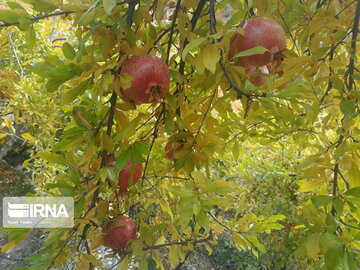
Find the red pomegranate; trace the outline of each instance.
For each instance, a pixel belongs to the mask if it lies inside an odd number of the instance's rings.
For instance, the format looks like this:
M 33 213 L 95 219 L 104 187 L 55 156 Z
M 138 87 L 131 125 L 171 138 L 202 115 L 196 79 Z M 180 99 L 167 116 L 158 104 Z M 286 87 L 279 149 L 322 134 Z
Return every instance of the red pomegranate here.
M 230 47 L 229 57 L 232 57 L 239 52 L 243 51 L 259 46 L 265 47 L 269 51 L 262 54 L 258 54 L 254 55 L 241 57 L 235 60 L 237 65 L 241 65 L 246 64 L 254 66 L 264 66 L 270 63 L 274 57 L 274 55 L 280 52 L 285 49 L 286 44 L 285 35 L 283 28 L 274 20 L 270 18 L 262 17 L 254 17 L 247 21 L 243 27 L 245 31 L 244 35 L 237 34 L 236 33 L 231 42 Z
M 109 222 L 102 231 L 105 233 L 104 240 L 104 245 L 111 248 L 115 250 L 118 249 L 122 249 L 126 248 L 130 245 L 129 240 L 134 240 L 136 237 L 136 226 L 134 222 L 130 218 L 122 216 L 117 219 Z
M 249 81 L 256 86 L 260 87 L 260 86 L 264 85 L 268 82 L 269 78 L 267 76 L 257 75 L 252 75 L 250 74 L 256 73 L 269 74 L 268 68 L 266 66 L 262 67 L 260 67 L 250 66 L 246 68 L 246 72 L 249 76 Z
M 143 166 L 142 163 L 132 163 L 130 160 L 125 166 L 119 173 L 118 179 L 118 183 L 120 194 L 124 195 L 128 193 L 128 187 L 137 183 L 139 180 L 142 174 L 142 170 Z M 132 175 L 132 180 L 131 178 Z
M 131 100 L 137 104 L 148 103 L 154 103 L 159 102 L 166 94 L 169 90 L 170 78 L 170 72 L 167 64 L 158 57 L 151 55 L 134 56 L 123 65 L 121 73 L 131 75 L 132 77 L 131 87 L 122 90 L 123 95 L 125 100 Z
M 169 141 L 165 146 L 165 150 L 166 156 L 169 160 L 176 161 L 176 159 L 174 157 L 175 152 L 180 151 L 183 147 L 183 145 L 173 141 Z

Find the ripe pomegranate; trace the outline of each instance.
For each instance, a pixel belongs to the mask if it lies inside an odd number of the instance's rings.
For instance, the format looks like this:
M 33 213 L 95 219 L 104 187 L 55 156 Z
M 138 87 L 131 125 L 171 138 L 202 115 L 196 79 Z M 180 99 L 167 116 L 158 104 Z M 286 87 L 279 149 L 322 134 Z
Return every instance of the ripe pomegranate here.
M 262 67 L 249 66 L 246 68 L 246 72 L 249 76 L 249 81 L 254 85 L 259 87 L 266 84 L 267 83 L 269 79 L 267 76 L 257 75 L 252 75 L 250 74 L 256 73 L 269 74 L 268 68 L 266 66 Z
M 177 160 L 174 157 L 174 153 L 181 150 L 183 147 L 183 145 L 173 141 L 169 141 L 165 146 L 165 150 L 166 156 L 169 160 L 171 160 L 175 162 Z
M 128 241 L 136 238 L 136 226 L 134 222 L 130 218 L 122 216 L 117 219 L 109 222 L 102 231 L 105 233 L 104 240 L 104 245 L 111 248 L 115 250 L 118 249 L 122 249 L 127 248 L 130 244 Z
M 239 52 L 244 51 L 259 46 L 265 47 L 268 51 L 262 54 L 240 57 L 236 61 L 236 65 L 241 65 L 246 64 L 254 66 L 264 66 L 270 63 L 273 59 L 275 54 L 281 53 L 285 49 L 286 43 L 284 29 L 276 21 L 270 18 L 262 17 L 254 17 L 247 21 L 243 27 L 245 31 L 244 35 L 237 34 L 236 33 L 231 42 L 230 47 L 229 57 L 232 57 Z
M 170 72 L 167 64 L 157 57 L 152 55 L 144 55 L 140 56 L 136 56 L 130 59 L 123 65 L 121 73 L 131 75 L 132 77 L 131 87 L 122 90 L 125 101 L 132 101 L 137 104 L 148 103 L 154 103 L 159 102 L 166 94 L 169 90 L 170 78 Z
M 143 167 L 142 163 L 132 163 L 130 160 L 125 166 L 119 173 L 118 179 L 118 183 L 120 194 L 124 195 L 128 193 L 128 189 L 129 185 L 133 185 L 137 183 L 139 180 L 142 174 L 142 167 Z M 132 175 L 132 180 L 131 178 Z

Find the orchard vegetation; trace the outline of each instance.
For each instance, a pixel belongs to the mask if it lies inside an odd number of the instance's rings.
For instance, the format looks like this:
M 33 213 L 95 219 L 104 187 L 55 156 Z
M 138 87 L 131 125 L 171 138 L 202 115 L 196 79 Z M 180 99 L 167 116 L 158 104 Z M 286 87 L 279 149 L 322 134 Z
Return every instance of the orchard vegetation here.
M 54 0 L 3 1 L 0 7 L 0 94 L 2 115 L 13 114 L 14 120 L 2 116 L 0 134 L 1 146 L 11 137 L 16 137 L 28 146 L 29 157 L 22 166 L 30 172 L 36 196 L 69 196 L 75 199 L 75 225 L 68 229 L 47 229 L 43 249 L 29 258 L 29 269 L 47 269 L 58 268 L 70 261 L 79 269 L 102 269 L 103 249 L 108 251 L 107 257 L 118 258 L 112 269 L 177 269 L 197 245 L 204 247 L 210 255 L 218 249 L 222 235 L 226 233 L 234 250 L 245 252 L 254 259 L 266 257 L 266 264 L 251 269 L 285 269 L 291 263 L 300 269 L 356 270 L 360 268 L 360 99 L 359 32 L 360 0 Z M 29 229 L 4 229 L 9 231 L 9 242 L 1 247 L 2 253 L 19 245 L 31 233 Z M 240 263 L 227 269 L 242 269 Z M 27 126 L 25 131 L 16 128 L 20 125 Z

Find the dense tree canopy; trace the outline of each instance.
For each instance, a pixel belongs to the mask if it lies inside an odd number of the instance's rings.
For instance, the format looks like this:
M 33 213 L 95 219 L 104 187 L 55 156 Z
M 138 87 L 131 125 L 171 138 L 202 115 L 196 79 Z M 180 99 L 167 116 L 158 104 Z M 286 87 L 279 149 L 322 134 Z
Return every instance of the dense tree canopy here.
M 14 114 L 14 120 L 4 117 L 0 137 L 4 145 L 9 137 L 18 137 L 29 146 L 30 157 L 23 165 L 30 171 L 38 195 L 75 197 L 75 224 L 72 229 L 49 229 L 42 253 L 29 258 L 34 264 L 28 269 L 51 269 L 72 259 L 79 269 L 102 268 L 99 247 L 103 246 L 106 223 L 122 216 L 129 217 L 137 226 L 136 239 L 130 241 L 126 248 L 112 249 L 108 256 L 117 257 L 119 270 L 135 263 L 141 269 L 148 269 L 150 260 L 154 261 L 157 269 L 176 268 L 196 245 L 205 246 L 209 253 L 222 232 L 229 232 L 238 250 L 250 250 L 256 256 L 267 251 L 263 242 L 280 234 L 278 245 L 284 245 L 284 234 L 291 245 L 291 255 L 303 269 L 360 269 L 360 144 L 358 39 L 360 0 L 169 0 L 96 0 L 24 0 L 5 2 L 0 11 L 0 91 L 3 104 L 2 115 Z M 241 59 L 274 51 L 262 46 L 232 53 L 231 42 L 248 34 L 245 23 L 253 17 L 266 17 L 275 20 L 285 32 L 287 46 L 273 54 L 265 75 L 262 70 L 241 64 Z M 169 92 L 161 92 L 167 87 L 165 82 L 148 90 L 157 95 L 146 104 L 125 93 L 135 81 L 142 83 L 146 61 L 132 68 L 133 76 L 121 70 L 134 57 L 147 54 L 158 56 L 169 69 L 170 79 Z M 17 245 L 31 232 L 25 228 L 9 231 L 11 241 L 1 248 L 3 253 Z M 118 185 L 119 175 L 124 175 L 124 167 L 130 183 L 120 191 Z M 265 77 L 265 83 L 253 83 L 256 76 Z M 20 125 L 26 125 L 26 132 L 15 129 Z

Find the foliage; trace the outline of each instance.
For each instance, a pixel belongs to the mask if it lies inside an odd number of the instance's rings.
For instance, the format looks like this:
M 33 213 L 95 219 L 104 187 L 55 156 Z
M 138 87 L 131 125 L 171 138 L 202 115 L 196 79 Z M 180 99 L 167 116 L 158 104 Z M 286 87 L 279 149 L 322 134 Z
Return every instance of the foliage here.
M 0 10 L 1 43 L 13 31 L 24 39 L 6 45 L 5 53 L 15 57 L 1 66 L 7 70 L 17 70 L 13 85 L 8 86 L 15 92 L 6 96 L 18 123 L 29 123 L 29 132 L 20 136 L 33 147 L 34 155 L 25 165 L 33 170 L 38 192 L 54 195 L 71 196 L 75 198 L 76 219 L 74 228 L 50 230 L 42 254 L 31 269 L 44 269 L 59 266 L 72 256 L 79 270 L 101 266 L 96 254 L 102 243 L 102 227 L 110 220 L 120 215 L 127 215 L 137 223 L 138 237 L 128 249 L 114 252 L 112 256 L 118 256 L 120 270 L 133 261 L 139 262 L 139 269 L 147 269 L 147 261 L 150 256 L 158 269 L 164 269 L 159 248 L 167 248 L 170 267 L 175 268 L 196 245 L 204 245 L 208 250 L 222 232 L 229 231 L 238 250 L 250 250 L 256 257 L 266 252 L 260 237 L 285 227 L 285 215 L 295 223 L 293 244 L 297 245 L 294 256 L 301 259 L 303 268 L 324 269 L 358 269 L 360 242 L 359 129 L 357 47 L 360 1 L 315 1 L 269 0 L 237 1 L 229 0 L 191 1 L 139 0 L 67 1 L 27 0 L 7 3 L 8 8 Z M 235 32 L 242 32 L 238 24 L 254 15 L 271 17 L 281 24 L 286 33 L 288 50 L 283 53 L 284 59 L 276 59 L 267 84 L 259 88 L 249 83 L 245 70 L 228 58 L 230 41 Z M 170 92 L 160 104 L 136 105 L 122 100 L 121 90 L 127 88 L 130 78 L 120 75 L 121 68 L 130 56 L 149 53 L 160 56 L 169 66 L 171 75 Z M 129 195 L 119 196 L 116 176 L 129 160 L 144 163 L 141 181 L 130 188 Z M 175 163 L 165 158 L 164 146 L 169 141 L 181 141 L 184 147 L 174 155 Z M 64 32 L 61 47 L 51 48 L 55 39 L 46 40 L 57 26 Z M 17 135 L 10 120 L 4 120 L 2 137 Z M 220 171 L 225 167 L 239 172 L 240 181 Z M 115 169 L 106 165 L 108 153 L 116 156 Z M 25 236 L 19 234 L 2 251 L 17 245 Z M 289 160 L 278 162 L 274 159 L 281 150 Z M 271 192 L 275 188 L 287 195 L 284 199 Z M 226 19 L 220 12 L 229 7 L 230 18 Z M 287 207 L 275 204 L 287 199 L 291 201 Z M 256 48 L 245 53 L 251 55 L 259 53 Z M 261 144 L 263 153 L 255 151 Z M 251 155 L 242 155 L 245 148 Z M 73 239 L 78 239 L 77 245 L 71 244 Z M 223 215 L 229 211 L 235 213 L 229 216 Z M 254 170 L 254 164 L 262 165 Z

